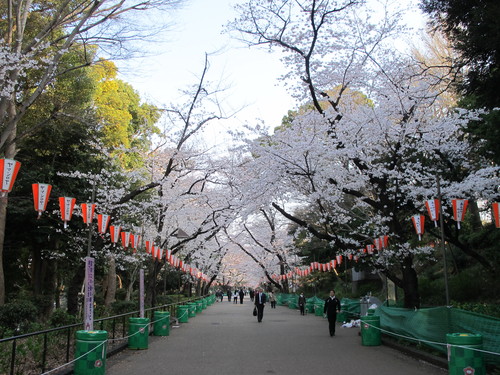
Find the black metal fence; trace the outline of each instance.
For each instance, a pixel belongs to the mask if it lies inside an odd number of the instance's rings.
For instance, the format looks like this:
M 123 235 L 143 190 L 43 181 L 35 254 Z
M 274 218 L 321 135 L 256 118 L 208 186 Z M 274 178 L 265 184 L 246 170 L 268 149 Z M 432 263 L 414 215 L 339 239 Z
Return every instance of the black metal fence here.
M 82 323 L 81 323 L 0 339 L 0 374 L 19 375 L 35 375 L 47 373 L 59 375 L 72 373 L 73 365 L 66 365 L 73 360 L 75 349 L 75 332 L 82 329 Z M 94 329 L 104 330 L 108 332 L 108 340 L 107 353 L 108 357 L 127 347 L 127 338 L 129 322 L 128 318 L 139 316 L 139 311 L 134 311 L 127 313 L 94 320 Z M 176 318 L 177 305 L 190 301 L 183 301 L 145 309 L 145 317 L 149 317 L 152 323 L 155 310 L 170 311 L 171 320 Z

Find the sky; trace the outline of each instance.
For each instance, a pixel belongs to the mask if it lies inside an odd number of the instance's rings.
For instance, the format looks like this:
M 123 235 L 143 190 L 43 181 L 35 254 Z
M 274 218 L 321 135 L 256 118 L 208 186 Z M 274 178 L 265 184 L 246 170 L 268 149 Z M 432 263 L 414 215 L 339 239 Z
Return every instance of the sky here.
M 163 108 L 179 99 L 179 90 L 197 82 L 204 65 L 205 53 L 209 54 L 210 69 L 208 77 L 211 82 L 222 82 L 223 86 L 229 89 L 223 94 L 226 113 L 238 112 L 229 120 L 224 122 L 221 126 L 236 127 L 247 122 L 254 123 L 261 118 L 270 128 L 279 125 L 283 116 L 291 109 L 295 108 L 294 102 L 281 85 L 278 78 L 284 72 L 284 68 L 276 54 L 271 54 L 263 49 L 249 48 L 222 32 L 224 24 L 236 17 L 231 5 L 244 0 L 188 0 L 184 8 L 175 12 L 175 23 L 167 34 L 168 39 L 161 44 L 155 46 L 154 56 L 117 63 L 120 70 L 120 78 L 129 83 L 140 93 L 142 99 Z
M 208 135 L 214 139 L 228 139 L 220 136 L 225 132 L 224 128 L 237 128 L 246 123 L 254 125 L 262 119 L 265 125 L 271 129 L 279 125 L 283 117 L 290 110 L 294 109 L 298 106 L 280 82 L 279 78 L 285 70 L 276 53 L 272 54 L 263 49 L 246 47 L 223 32 L 224 26 L 237 15 L 232 7 L 236 3 L 244 4 L 247 0 L 186 0 L 182 9 L 175 11 L 173 24 L 162 43 L 155 45 L 152 54 L 141 59 L 117 62 L 121 73 L 120 78 L 131 84 L 143 100 L 162 108 L 179 101 L 179 91 L 197 83 L 203 68 L 205 53 L 209 54 L 210 69 L 208 77 L 211 82 L 220 82 L 229 89 L 223 95 L 226 114 L 238 112 L 228 120 L 219 123 L 213 134 Z M 409 16 L 406 24 L 422 25 L 421 16 Z M 399 0 L 400 3 L 414 5 L 418 4 L 417 0 Z

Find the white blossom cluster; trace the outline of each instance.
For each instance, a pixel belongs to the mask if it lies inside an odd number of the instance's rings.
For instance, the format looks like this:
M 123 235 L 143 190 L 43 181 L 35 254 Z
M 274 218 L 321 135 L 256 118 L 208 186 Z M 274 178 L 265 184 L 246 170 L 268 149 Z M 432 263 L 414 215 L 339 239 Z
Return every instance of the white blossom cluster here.
M 386 13 L 383 22 L 371 22 L 369 11 L 354 4 L 341 13 L 333 10 L 343 2 L 281 1 L 271 2 L 255 0 L 241 7 L 241 17 L 229 26 L 251 45 L 265 45 L 283 50 L 288 70 L 283 79 L 290 83 L 303 104 L 295 113 L 291 123 L 282 125 L 272 134 L 262 134 L 247 143 L 246 154 L 252 156 L 241 164 L 247 174 L 242 188 L 244 199 L 254 209 L 274 205 L 293 216 L 297 207 L 313 209 L 320 217 L 315 224 L 317 231 L 332 237 L 331 244 L 341 252 L 354 254 L 380 236 L 388 234 L 390 245 L 374 263 L 382 269 L 417 255 L 430 256 L 432 247 L 417 243 L 410 218 L 417 213 L 426 214 L 424 200 L 437 198 L 437 177 L 440 181 L 446 220 L 451 217 L 451 200 L 455 198 L 492 201 L 498 198 L 499 167 L 492 165 L 486 157 L 477 154 L 464 129 L 469 121 L 479 119 L 482 113 L 453 108 L 443 111 L 440 84 L 444 79 L 440 70 L 424 70 L 410 57 L 399 52 L 392 44 L 396 35 L 405 29 L 398 24 L 398 13 Z

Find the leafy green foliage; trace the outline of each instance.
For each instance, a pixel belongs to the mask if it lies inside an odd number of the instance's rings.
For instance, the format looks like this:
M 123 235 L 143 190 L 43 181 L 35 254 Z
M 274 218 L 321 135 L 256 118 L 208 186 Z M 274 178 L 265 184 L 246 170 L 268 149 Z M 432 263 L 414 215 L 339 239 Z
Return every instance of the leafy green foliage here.
M 154 134 L 159 134 L 160 130 L 154 125 L 160 117 L 160 110 L 155 106 L 145 103 L 140 103 L 140 96 L 129 84 L 117 78 L 117 68 L 113 62 L 101 60 L 93 68 L 93 74 L 97 83 L 94 98 L 96 105 L 97 118 L 102 125 L 104 145 L 110 149 L 119 159 L 122 165 L 128 168 L 133 168 L 142 165 L 141 152 L 146 152 L 151 144 L 150 137 Z
M 461 56 L 458 62 L 466 73 L 465 77 L 462 82 L 457 82 L 457 88 L 464 97 L 459 104 L 468 108 L 483 108 L 492 109 L 500 106 L 500 93 L 498 89 L 500 82 L 500 71 L 498 67 L 500 56 L 499 48 L 500 44 L 500 3 L 495 0 L 480 0 L 474 1 L 452 0 L 423 0 L 422 6 L 425 11 L 430 14 L 436 27 L 445 33 Z M 480 151 L 493 153 L 495 162 L 500 162 L 500 152 L 497 147 L 499 139 L 500 116 L 497 112 L 484 117 L 483 121 L 470 124 L 469 129 L 477 141 L 481 140 L 486 141 L 486 146 L 479 143 Z
M 36 321 L 38 312 L 37 308 L 32 301 L 25 300 L 10 302 L 0 307 L 0 329 L 5 330 L 15 330 L 19 333 L 24 332 L 26 328 Z

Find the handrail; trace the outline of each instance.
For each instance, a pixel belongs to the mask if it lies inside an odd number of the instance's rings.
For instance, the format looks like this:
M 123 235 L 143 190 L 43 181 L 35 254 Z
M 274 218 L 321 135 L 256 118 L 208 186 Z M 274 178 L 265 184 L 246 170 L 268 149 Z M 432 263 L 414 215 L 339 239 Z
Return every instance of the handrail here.
M 44 330 L 13 336 L 6 338 L 0 339 L 0 343 L 13 340 L 15 339 L 19 339 L 41 334 L 50 333 L 55 331 L 64 330 L 70 328 L 75 328 L 82 325 L 84 323 L 74 323 L 74 324 L 52 328 Z M 171 303 L 148 308 L 143 311 L 154 311 L 159 309 L 177 305 L 182 304 L 189 301 L 193 301 L 205 297 L 200 297 L 196 298 L 193 298 L 178 302 Z M 141 310 L 135 310 L 130 312 L 125 313 L 97 319 L 94 319 L 94 323 L 105 321 L 115 318 L 125 317 L 134 314 L 138 314 Z
M 40 361 L 35 359 L 36 368 L 41 369 L 43 374 L 47 367 L 48 340 L 46 335 L 53 333 L 67 332 L 65 336 L 58 343 L 58 347 L 65 347 L 65 351 L 57 358 L 65 358 L 67 362 L 74 348 L 74 340 L 71 340 L 71 331 L 75 330 L 83 326 L 83 322 L 43 330 L 0 339 L 0 350 L 4 357 L 10 360 L 2 365 L 6 368 L 0 368 L 1 373 L 14 375 L 16 372 L 16 359 L 18 348 L 22 341 L 30 338 L 42 336 L 42 344 L 43 348 Z M 111 322 L 111 337 L 117 340 L 125 336 L 127 322 L 125 317 L 139 314 L 139 309 L 134 311 L 97 319 L 94 320 L 94 324 L 98 325 L 100 322 L 101 330 L 107 322 Z M 143 311 L 150 313 L 153 316 L 154 311 L 161 309 L 171 309 L 178 305 L 207 297 L 205 296 L 199 296 L 201 297 L 190 298 L 186 300 L 147 308 Z M 7 351 L 1 345 L 12 342 L 10 353 L 10 357 L 7 357 Z M 122 319 L 121 324 L 123 329 L 121 333 L 116 331 L 120 324 L 119 319 Z

